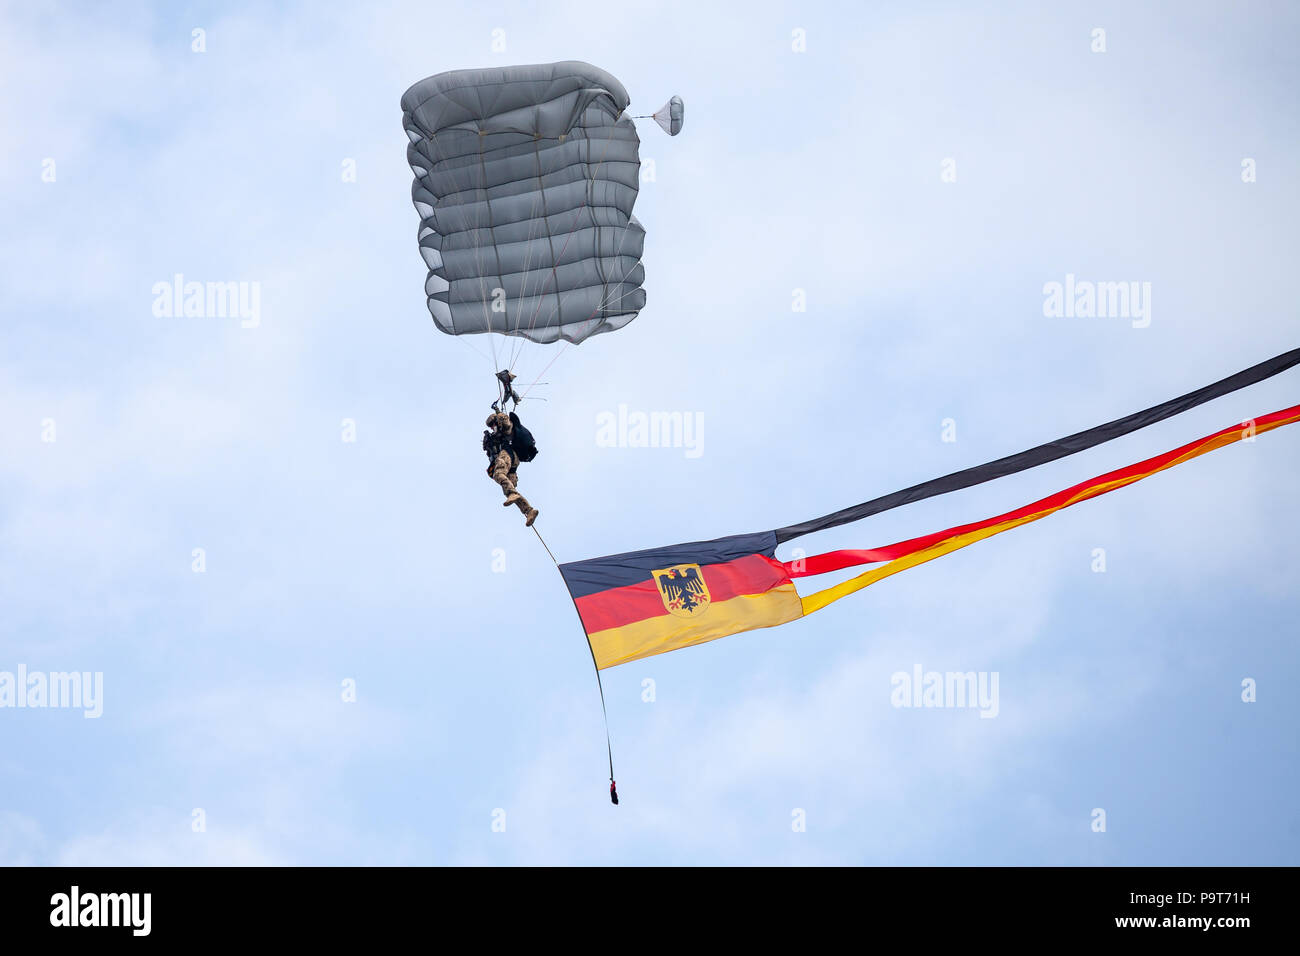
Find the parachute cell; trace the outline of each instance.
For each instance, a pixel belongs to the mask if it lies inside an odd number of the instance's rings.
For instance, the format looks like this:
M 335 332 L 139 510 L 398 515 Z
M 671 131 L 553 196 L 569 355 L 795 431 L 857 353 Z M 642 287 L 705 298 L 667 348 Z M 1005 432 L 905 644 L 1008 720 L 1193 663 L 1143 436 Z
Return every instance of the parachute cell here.
M 402 97 L 403 123 L 410 140 L 407 157 L 415 176 L 411 196 L 420 216 L 419 245 L 429 270 L 426 285 L 427 305 L 439 330 L 453 335 L 496 332 L 547 344 L 562 339 L 574 343 L 627 325 L 645 304 L 641 258 L 645 232 L 632 213 L 639 187 L 638 133 L 626 110 L 629 95 L 616 78 L 589 64 L 571 61 L 554 64 L 456 71 L 435 75 L 413 85 Z

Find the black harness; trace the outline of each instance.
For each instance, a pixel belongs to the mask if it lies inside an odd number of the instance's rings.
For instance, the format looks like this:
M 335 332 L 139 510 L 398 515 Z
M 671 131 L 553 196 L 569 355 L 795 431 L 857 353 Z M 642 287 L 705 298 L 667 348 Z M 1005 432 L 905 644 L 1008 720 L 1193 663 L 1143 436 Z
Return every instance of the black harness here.
M 513 454 L 510 437 L 491 430 L 485 430 L 483 434 L 482 446 L 490 461 L 494 460 L 503 451 L 509 451 Z

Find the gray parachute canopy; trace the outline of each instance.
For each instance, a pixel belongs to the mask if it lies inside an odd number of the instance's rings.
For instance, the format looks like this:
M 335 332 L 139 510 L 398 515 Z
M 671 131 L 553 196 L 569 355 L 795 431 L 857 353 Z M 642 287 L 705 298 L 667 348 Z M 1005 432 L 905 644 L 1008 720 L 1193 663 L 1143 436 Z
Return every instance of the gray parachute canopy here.
M 426 285 L 428 307 L 439 330 L 451 334 L 498 332 L 548 344 L 563 339 L 573 343 L 627 325 L 645 304 L 641 258 L 645 232 L 632 213 L 639 186 L 638 135 L 631 118 L 624 115 L 630 98 L 620 82 L 604 71 L 580 61 L 443 73 L 415 83 L 402 97 L 403 123 L 410 140 L 406 156 L 415 175 L 411 196 L 420 216 L 419 247 L 429 269 Z

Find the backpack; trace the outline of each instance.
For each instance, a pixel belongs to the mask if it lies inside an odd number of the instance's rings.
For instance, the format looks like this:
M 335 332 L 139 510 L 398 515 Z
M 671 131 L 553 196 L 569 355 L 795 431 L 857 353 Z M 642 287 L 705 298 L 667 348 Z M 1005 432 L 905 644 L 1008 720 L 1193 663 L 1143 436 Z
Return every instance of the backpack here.
M 511 411 L 509 415 L 513 428 L 511 446 L 521 462 L 532 462 L 539 452 L 532 434 L 527 428 L 523 426 L 515 411 Z

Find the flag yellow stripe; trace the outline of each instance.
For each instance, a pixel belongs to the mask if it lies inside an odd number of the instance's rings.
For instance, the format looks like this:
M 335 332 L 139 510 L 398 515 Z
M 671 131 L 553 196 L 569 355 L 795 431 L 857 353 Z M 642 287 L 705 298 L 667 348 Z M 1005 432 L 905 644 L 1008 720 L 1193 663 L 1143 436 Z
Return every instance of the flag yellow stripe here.
M 804 614 L 801 600 L 792 583 L 787 583 L 760 594 L 739 596 L 709 605 L 697 620 L 667 614 L 589 634 L 589 641 L 599 670 L 627 662 L 710 641 L 746 630 L 775 626 L 795 620 Z

